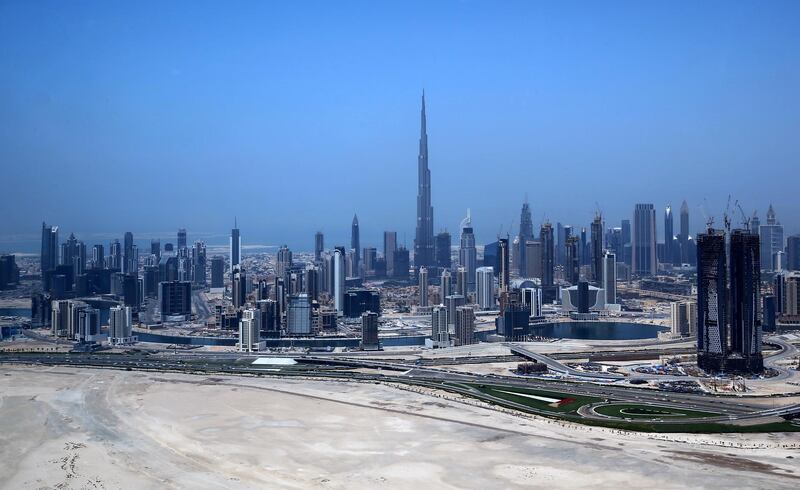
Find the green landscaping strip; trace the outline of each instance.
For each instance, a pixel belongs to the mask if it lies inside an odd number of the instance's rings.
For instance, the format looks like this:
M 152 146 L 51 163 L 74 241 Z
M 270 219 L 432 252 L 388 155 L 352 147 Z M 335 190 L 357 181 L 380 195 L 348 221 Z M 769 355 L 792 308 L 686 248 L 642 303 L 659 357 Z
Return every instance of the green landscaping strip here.
M 598 414 L 625 419 L 625 418 L 638 419 L 649 419 L 662 418 L 666 420 L 673 420 L 679 418 L 696 418 L 717 417 L 722 415 L 717 413 L 680 409 L 671 407 L 637 404 L 609 404 L 599 406 L 594 409 Z

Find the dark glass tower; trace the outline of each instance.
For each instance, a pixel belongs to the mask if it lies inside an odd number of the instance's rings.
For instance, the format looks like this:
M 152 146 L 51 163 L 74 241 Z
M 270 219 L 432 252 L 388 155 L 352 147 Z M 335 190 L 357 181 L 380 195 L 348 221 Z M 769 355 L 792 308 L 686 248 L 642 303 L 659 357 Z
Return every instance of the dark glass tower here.
M 747 373 L 756 373 L 763 371 L 763 360 L 761 352 L 762 328 L 762 319 L 760 305 L 760 257 L 759 236 L 747 230 L 733 230 L 730 239 L 730 296 L 731 302 L 730 331 L 730 351 L 727 361 L 726 370 Z
M 315 235 L 315 242 L 314 251 L 315 261 L 320 261 L 321 259 L 322 253 L 324 249 L 324 236 L 322 232 L 318 231 Z
M 554 237 L 552 225 L 548 222 L 545 222 L 540 229 L 540 241 L 542 245 L 542 274 L 541 283 L 543 287 L 553 286 L 554 282 L 555 249 L 554 242 Z
M 697 282 L 697 344 L 698 366 L 707 371 L 718 372 L 724 369 L 724 358 L 727 353 L 727 318 L 728 300 L 726 280 L 726 247 L 724 233 L 720 230 L 709 229 L 707 233 L 698 235 L 697 240 L 698 253 Z
M 449 269 L 451 266 L 451 253 L 452 241 L 450 233 L 446 231 L 443 231 L 436 235 L 435 248 L 436 262 L 438 267 Z
M 664 221 L 664 252 L 663 263 L 675 263 L 674 240 L 674 236 L 673 215 L 671 205 L 668 204 L 665 210 Z
M 603 280 L 603 232 L 603 225 L 602 216 L 598 213 L 595 217 L 591 225 L 591 245 L 590 250 L 593 281 L 599 286 Z
M 230 269 L 232 274 L 239 269 L 240 261 L 241 242 L 240 233 L 236 219 L 234 227 L 231 231 L 230 242 Z
M 433 224 L 433 209 L 431 203 L 431 192 L 430 173 L 428 163 L 428 149 L 427 140 L 425 97 L 423 91 L 421 114 L 421 131 L 419 143 L 418 170 L 418 187 L 416 232 L 414 244 L 414 262 L 416 267 L 435 266 Z
M 678 237 L 680 249 L 680 259 L 681 263 L 689 263 L 689 208 L 687 202 L 684 200 L 681 206 L 680 213 L 680 233 Z
M 360 242 L 360 238 L 359 225 L 357 215 L 354 215 L 351 226 L 351 247 L 354 251 L 353 260 L 353 267 L 354 275 L 359 276 L 360 253 L 361 255 Z
M 530 208 L 526 195 L 526 198 L 522 206 L 520 218 L 519 237 L 520 248 L 518 270 L 519 275 L 525 277 L 528 268 L 527 265 L 527 256 L 526 243 L 534 238 L 533 231 L 533 225 Z

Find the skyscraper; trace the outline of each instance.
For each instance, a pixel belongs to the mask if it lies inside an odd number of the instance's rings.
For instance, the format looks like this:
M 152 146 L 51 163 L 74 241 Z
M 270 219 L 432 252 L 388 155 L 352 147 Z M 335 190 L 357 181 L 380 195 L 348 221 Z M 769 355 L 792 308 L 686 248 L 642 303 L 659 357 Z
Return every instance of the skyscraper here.
M 605 292 L 605 301 L 606 305 L 612 304 L 616 304 L 616 255 L 612 252 L 606 250 L 603 259 L 603 267 L 602 288 Z
M 320 261 L 322 253 L 324 249 L 324 236 L 321 231 L 317 231 L 315 235 L 315 239 L 314 254 L 315 261 Z
M 593 281 L 599 286 L 602 282 L 603 276 L 603 254 L 604 246 L 603 242 L 604 234 L 602 216 L 598 213 L 595 217 L 591 225 L 591 243 L 590 250 Z
M 354 251 L 352 268 L 353 266 L 353 276 L 359 276 L 360 260 L 361 255 L 360 242 L 360 236 L 359 225 L 357 215 L 354 215 L 351 226 L 351 248 Z
M 179 250 L 183 248 L 187 248 L 188 244 L 187 243 L 187 233 L 186 229 L 182 228 L 178 230 L 177 235 L 177 246 Z
M 419 281 L 418 285 L 419 289 L 419 307 L 428 307 L 428 269 L 424 267 L 419 268 L 418 277 Z
M 235 270 L 239 268 L 240 264 L 240 257 L 241 245 L 240 230 L 238 229 L 238 225 L 235 218 L 235 223 L 234 227 L 231 231 L 230 242 L 230 263 L 231 273 L 233 274 Z
M 476 282 L 477 292 L 476 296 L 477 303 L 481 309 L 486 310 L 495 309 L 494 273 L 493 267 L 481 267 L 476 269 Z
M 242 317 L 239 322 L 239 340 L 238 347 L 240 352 L 251 352 L 259 350 L 261 325 L 260 321 L 262 317 L 260 310 L 253 308 L 246 308 L 242 313 Z
M 206 268 L 207 256 L 205 243 L 201 241 L 196 241 L 194 244 L 192 256 L 192 272 L 194 285 L 205 287 L 207 279 Z
M 533 225 L 530 208 L 526 195 L 526 197 L 521 210 L 519 231 L 520 245 L 518 272 L 521 276 L 525 277 L 528 270 L 527 263 L 527 255 L 526 242 L 534 238 L 533 231 Z
M 578 284 L 580 277 L 579 244 L 579 238 L 576 236 L 570 236 L 566 239 L 565 254 L 565 275 L 564 279 L 574 285 Z
M 542 247 L 542 272 L 541 283 L 543 287 L 553 286 L 554 282 L 555 249 L 554 242 L 554 235 L 551 223 L 546 222 L 541 226 L 540 233 L 540 240 Z
M 211 260 L 211 288 L 220 288 L 224 287 L 224 257 L 220 256 L 214 256 Z
M 674 237 L 673 216 L 670 203 L 665 207 L 664 224 L 664 263 L 675 263 L 674 242 Z
M 761 352 L 762 330 L 760 283 L 760 268 L 759 237 L 748 230 L 732 230 L 730 238 L 730 303 L 731 307 L 730 324 L 730 343 L 726 369 L 740 372 L 755 373 L 763 371 L 763 360 Z
M 334 307 L 339 314 L 343 314 L 344 308 L 345 270 L 345 253 L 343 247 L 337 247 L 334 249 L 333 260 L 333 287 Z
M 656 240 L 656 232 L 655 209 L 653 204 L 637 204 L 634 211 L 632 252 L 633 272 L 641 276 L 655 275 L 657 271 Z
M 800 235 L 793 235 L 787 238 L 786 257 L 786 268 L 792 271 L 796 271 L 800 270 Z
M 451 268 L 451 250 L 452 242 L 450 233 L 446 231 L 442 231 L 435 236 L 435 251 L 436 265 L 441 268 Z
M 58 226 L 48 226 L 43 221 L 42 226 L 41 251 L 40 262 L 40 268 L 44 277 L 44 272 L 54 269 L 58 263 L 58 252 L 59 248 L 58 237 Z
M 475 271 L 477 266 L 477 251 L 475 245 L 475 237 L 473 231 L 470 213 L 468 209 L 467 216 L 461 221 L 461 232 L 459 254 L 459 265 L 465 268 L 467 276 L 467 290 L 474 290 Z
M 397 233 L 394 231 L 384 231 L 384 245 L 383 252 L 386 263 L 386 273 L 387 277 L 395 277 L 394 264 L 394 255 L 397 249 Z
M 782 252 L 784 248 L 784 230 L 782 225 L 777 221 L 776 214 L 772 205 L 770 204 L 767 214 L 766 223 L 760 226 L 760 238 L 761 254 L 760 258 L 761 266 L 766 270 L 773 270 L 773 256 L 778 252 Z
M 688 264 L 690 260 L 689 247 L 689 208 L 685 199 L 682 203 L 680 210 L 680 233 L 678 236 L 678 240 L 680 248 L 680 262 L 683 264 Z
M 362 325 L 362 331 L 361 350 L 373 350 L 380 349 L 378 322 L 379 315 L 376 312 L 368 311 L 361 314 Z
M 720 230 L 709 229 L 707 233 L 698 235 L 697 240 L 698 253 L 697 282 L 698 325 L 697 338 L 698 366 L 705 370 L 716 371 L 722 370 L 726 351 L 728 296 L 726 266 L 726 249 L 724 233 Z
M 425 97 L 423 91 L 421 114 L 421 131 L 419 143 L 418 170 L 418 187 L 416 233 L 414 243 L 414 266 L 434 266 L 433 209 L 431 202 L 431 189 L 430 172 L 428 164 L 428 150 L 426 124 L 426 114 Z
M 542 254 L 542 245 L 541 241 L 533 240 L 529 240 L 525 242 L 526 270 L 522 277 L 533 278 L 542 278 L 542 261 L 543 263 Z
M 293 258 L 291 250 L 289 249 L 287 245 L 282 245 L 279 249 L 276 256 L 276 261 L 275 270 L 276 276 L 280 277 L 284 277 L 287 271 L 292 267 L 293 263 Z
M 441 274 L 440 281 L 440 302 L 443 302 L 445 297 L 451 294 L 451 284 L 452 280 L 450 270 L 448 269 L 443 269 Z
M 497 241 L 499 242 L 498 253 L 498 262 L 497 267 L 499 271 L 498 280 L 498 287 L 500 292 L 508 292 L 510 284 L 510 251 L 508 238 L 501 238 Z
M 133 234 L 130 232 L 125 232 L 123 242 L 122 268 L 122 272 L 128 273 L 133 272 L 132 270 L 133 266 L 132 262 L 133 248 Z
M 456 346 L 467 345 L 474 343 L 475 314 L 472 306 L 460 306 L 456 308 L 456 318 L 454 332 Z

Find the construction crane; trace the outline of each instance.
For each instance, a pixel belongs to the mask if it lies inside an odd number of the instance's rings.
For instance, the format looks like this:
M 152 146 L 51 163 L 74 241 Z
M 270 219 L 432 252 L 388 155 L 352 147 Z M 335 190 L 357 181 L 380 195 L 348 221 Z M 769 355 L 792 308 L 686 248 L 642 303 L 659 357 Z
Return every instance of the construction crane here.
M 726 206 L 723 216 L 723 222 L 725 231 L 728 235 L 730 232 L 731 221 L 729 214 L 730 212 L 731 196 L 729 193 Z
M 748 231 L 750 230 L 750 218 L 747 216 L 738 200 L 737 200 L 735 204 L 738 208 L 742 216 L 742 224 L 744 228 Z
M 713 216 L 709 216 L 707 212 L 706 211 L 706 207 L 707 201 L 704 197 L 703 204 L 698 206 L 703 215 L 706 222 L 707 228 L 709 230 L 713 229 L 714 222 L 714 218 Z

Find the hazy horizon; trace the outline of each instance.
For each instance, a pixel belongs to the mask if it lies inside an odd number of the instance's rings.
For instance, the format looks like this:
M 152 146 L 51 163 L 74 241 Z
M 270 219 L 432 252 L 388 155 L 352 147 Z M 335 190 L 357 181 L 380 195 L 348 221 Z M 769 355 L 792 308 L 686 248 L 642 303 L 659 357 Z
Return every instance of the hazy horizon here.
M 486 2 L 305 4 L 247 3 L 234 9 L 219 3 L 177 2 L 137 4 L 26 2 L 0 4 L 0 157 L 4 173 L 0 250 L 36 252 L 42 221 L 59 226 L 62 242 L 72 232 L 88 244 L 104 243 L 125 233 L 174 243 L 177 228 L 187 228 L 190 238 L 223 245 L 236 216 L 244 244 L 287 245 L 296 250 L 312 250 L 314 231 L 325 231 L 326 245 L 349 244 L 351 216 L 359 214 L 362 246 L 382 247 L 382 230 L 397 230 L 399 242 L 413 248 L 420 94 L 426 92 L 435 232 L 448 228 L 457 244 L 459 222 L 470 207 L 479 244 L 492 242 L 498 233 L 517 232 L 521 205 L 527 193 L 536 227 L 544 219 L 587 228 L 599 204 L 610 227 L 632 216 L 635 202 L 648 202 L 656 205 L 659 241 L 663 240 L 663 208 L 671 202 L 676 218 L 683 198 L 690 204 L 692 233 L 704 228 L 703 205 L 719 225 L 730 193 L 733 225 L 740 223 L 736 199 L 749 215 L 757 209 L 763 222 L 770 202 L 789 235 L 800 231 L 796 194 L 800 117 L 800 47 L 798 2 L 571 3 Z

